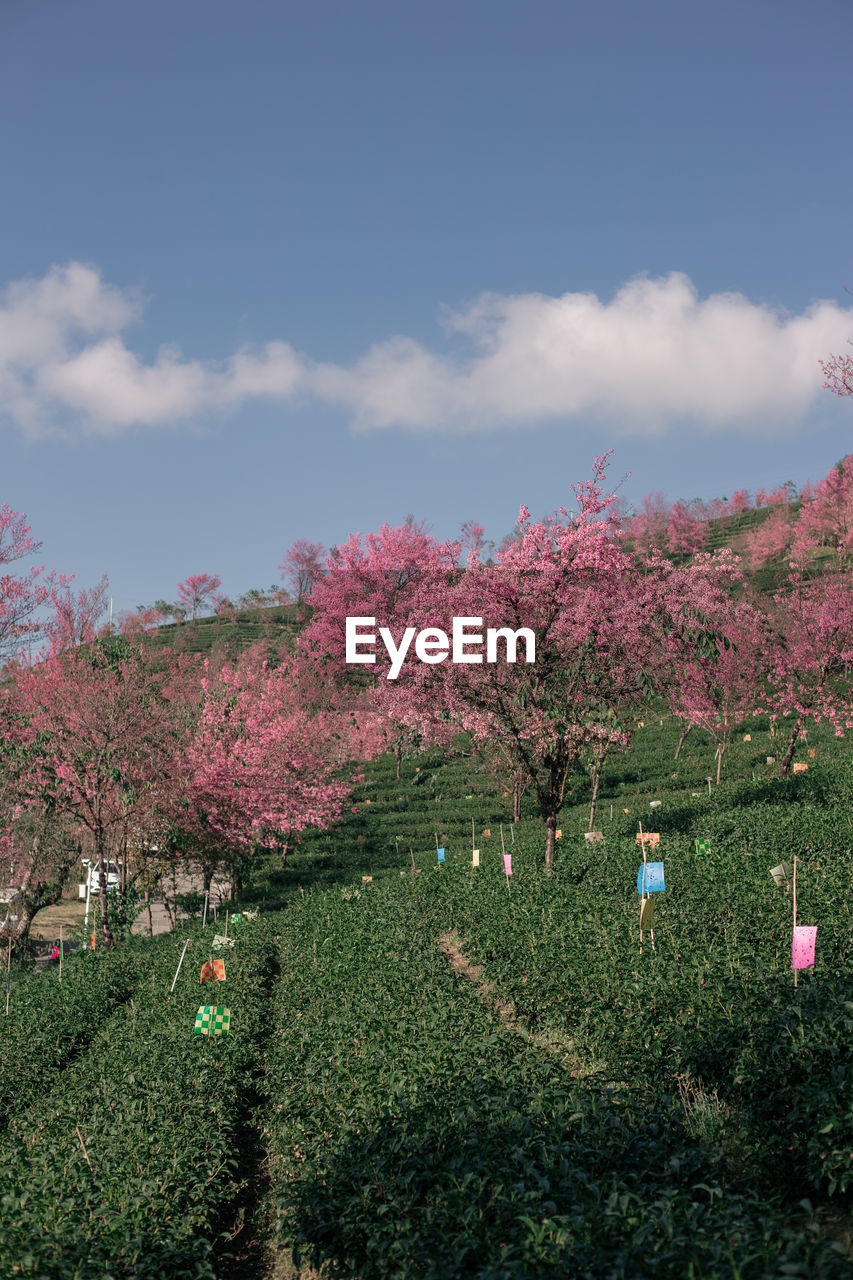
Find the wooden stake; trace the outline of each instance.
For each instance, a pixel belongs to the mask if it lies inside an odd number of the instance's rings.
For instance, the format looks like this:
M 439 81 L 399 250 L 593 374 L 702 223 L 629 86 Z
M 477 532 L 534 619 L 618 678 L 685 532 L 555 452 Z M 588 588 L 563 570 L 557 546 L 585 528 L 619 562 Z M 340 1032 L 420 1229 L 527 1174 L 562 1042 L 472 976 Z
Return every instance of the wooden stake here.
M 641 846 L 643 858 L 643 867 L 642 890 L 641 896 L 645 898 L 645 882 L 647 858 L 645 843 L 645 838 L 643 834 L 641 822 L 638 822 L 639 831 L 641 838 Z
M 641 839 L 641 847 L 643 858 L 643 869 L 641 895 L 640 934 L 640 949 L 642 950 L 643 935 L 642 924 L 642 905 L 646 898 L 645 889 L 645 885 L 647 858 L 644 835 L 641 821 L 638 821 L 639 832 Z M 652 945 L 654 950 L 654 941 L 652 936 Z
M 10 993 L 10 980 L 11 958 L 12 941 L 11 932 L 8 941 L 7 964 L 6 1002 L 5 1012 L 7 1017 L 9 1013 Z
M 412 871 L 414 875 L 415 869 L 415 863 L 414 859 L 413 850 L 410 845 L 410 853 L 412 865 Z
M 60 925 L 59 956 L 59 979 L 60 985 L 62 980 L 62 966 L 64 946 L 63 939 L 63 926 Z
M 204 897 L 203 922 L 202 928 L 205 929 L 209 902 L 209 891 L 206 891 Z
M 79 1126 L 75 1126 L 76 1132 L 82 1148 L 85 1159 L 90 1169 L 94 1172 L 83 1138 Z
M 473 864 L 473 859 L 476 840 L 475 833 L 475 822 L 472 816 L 472 862 Z

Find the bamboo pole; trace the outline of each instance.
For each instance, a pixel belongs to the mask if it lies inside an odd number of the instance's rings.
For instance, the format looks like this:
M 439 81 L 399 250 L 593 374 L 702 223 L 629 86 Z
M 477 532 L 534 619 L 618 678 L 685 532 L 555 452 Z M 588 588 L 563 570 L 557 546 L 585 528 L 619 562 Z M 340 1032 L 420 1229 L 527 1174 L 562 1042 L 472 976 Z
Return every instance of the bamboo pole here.
M 500 825 L 500 834 L 502 850 L 502 854 L 504 858 L 505 875 L 508 891 L 510 891 L 510 879 L 506 864 L 506 855 L 502 823 Z
M 90 1169 L 94 1172 L 83 1138 L 79 1126 L 75 1126 L 76 1132 L 82 1148 L 85 1159 Z
M 639 937 L 641 952 L 643 941 L 643 929 L 642 924 L 643 914 L 643 906 L 647 900 L 647 896 L 645 891 L 646 875 L 647 857 L 644 834 L 642 828 L 642 822 L 638 821 L 640 840 L 643 858 L 643 867 L 640 910 Z M 650 937 L 653 951 L 655 950 L 654 931 L 650 927 Z
M 8 941 L 7 962 L 6 1002 L 5 1011 L 7 1017 L 9 1013 L 10 993 L 10 981 L 12 940 L 10 932 Z
M 170 995 L 173 993 L 177 980 L 184 958 L 187 949 L 190 944 L 191 939 L 186 939 L 179 961 L 170 991 Z
M 793 930 L 795 935 L 797 924 L 797 856 L 794 854 L 793 869 Z M 798 971 L 794 967 L 794 987 L 797 988 L 798 976 Z

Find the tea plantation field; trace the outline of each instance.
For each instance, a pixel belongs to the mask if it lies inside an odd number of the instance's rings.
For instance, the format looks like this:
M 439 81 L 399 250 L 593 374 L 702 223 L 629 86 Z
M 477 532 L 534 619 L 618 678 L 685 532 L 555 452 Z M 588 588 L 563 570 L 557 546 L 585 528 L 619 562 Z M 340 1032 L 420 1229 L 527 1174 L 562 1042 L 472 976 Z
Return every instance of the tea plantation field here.
M 388 758 L 367 766 L 348 820 L 338 831 L 312 837 L 285 867 L 261 863 L 245 902 L 261 913 L 231 926 L 233 946 L 214 953 L 212 926 L 75 957 L 58 973 L 14 975 L 10 1016 L 0 1020 L 0 1275 L 90 1280 L 96 1277 L 430 1277 L 742 1278 L 850 1276 L 853 1181 L 853 768 L 849 744 L 811 734 L 808 772 L 783 780 L 764 760 L 774 747 L 760 720 L 726 757 L 723 786 L 708 793 L 709 750 L 692 735 L 674 764 L 675 730 L 654 720 L 609 767 L 599 801 L 600 843 L 585 843 L 589 786 L 583 776 L 565 809 L 555 871 L 542 875 L 543 836 L 531 811 L 511 830 L 507 797 L 462 753 L 406 761 L 399 785 Z M 655 942 L 638 934 L 637 821 L 659 834 L 667 888 L 656 895 Z M 798 923 L 818 925 L 815 969 L 791 972 L 792 896 L 768 871 L 798 856 Z M 197 1007 L 208 1002 L 230 1008 L 230 1032 L 218 1040 L 192 1033 Z M 199 984 L 199 966 L 212 955 L 226 958 L 226 982 Z M 186 937 L 192 941 L 172 996 L 169 989 Z M 501 824 L 513 876 L 503 870 Z M 481 866 L 472 867 L 472 820 Z

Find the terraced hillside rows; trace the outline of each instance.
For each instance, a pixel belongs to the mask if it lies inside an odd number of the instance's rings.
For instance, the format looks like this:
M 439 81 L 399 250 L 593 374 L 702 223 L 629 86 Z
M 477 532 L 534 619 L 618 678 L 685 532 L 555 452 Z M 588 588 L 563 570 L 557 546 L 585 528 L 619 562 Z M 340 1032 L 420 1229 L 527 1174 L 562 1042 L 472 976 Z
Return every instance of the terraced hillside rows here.
M 812 734 L 809 772 L 784 780 L 772 775 L 766 724 L 727 754 L 728 781 L 708 794 L 706 747 L 692 737 L 674 765 L 675 731 L 654 721 L 607 770 L 599 803 L 600 844 L 584 842 L 590 789 L 582 775 L 564 812 L 555 874 L 543 876 L 541 827 L 529 809 L 511 830 L 505 797 L 464 753 L 408 761 L 398 785 L 389 759 L 369 764 L 345 825 L 310 839 L 283 867 L 268 858 L 249 894 L 261 918 L 235 926 L 222 993 L 199 986 L 199 965 L 210 953 L 212 927 L 74 959 L 60 993 L 54 973 L 19 981 L 8 1027 L 0 1027 L 0 1085 L 12 1101 L 2 1142 L 0 1275 L 85 1280 L 97 1276 L 206 1277 L 531 1277 L 838 1277 L 850 1275 L 853 1172 L 853 1050 L 851 768 L 846 744 Z M 637 820 L 659 833 L 667 889 L 656 895 L 655 941 L 638 939 Z M 816 966 L 793 978 L 790 966 L 792 900 L 768 869 L 798 856 L 798 920 L 818 925 Z M 232 1032 L 217 1042 L 192 1034 L 196 1006 L 214 1001 L 231 1007 Z M 29 1071 L 15 1019 L 29 1028 L 39 1065 L 19 1099 L 5 1082 Z M 193 939 L 173 997 L 167 993 L 185 936 Z M 472 818 L 481 866 L 472 867 Z

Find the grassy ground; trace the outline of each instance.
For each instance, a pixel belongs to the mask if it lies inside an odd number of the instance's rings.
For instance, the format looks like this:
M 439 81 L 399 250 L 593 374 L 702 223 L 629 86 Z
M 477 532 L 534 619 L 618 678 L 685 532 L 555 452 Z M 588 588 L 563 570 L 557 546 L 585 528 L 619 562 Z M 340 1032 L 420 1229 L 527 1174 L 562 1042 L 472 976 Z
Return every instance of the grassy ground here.
M 80 900 L 64 900 L 52 907 L 45 908 L 35 916 L 30 928 L 30 933 L 33 938 L 53 941 L 59 939 L 59 931 L 62 926 L 64 938 L 68 940 L 82 930 L 85 912 L 85 903 Z

